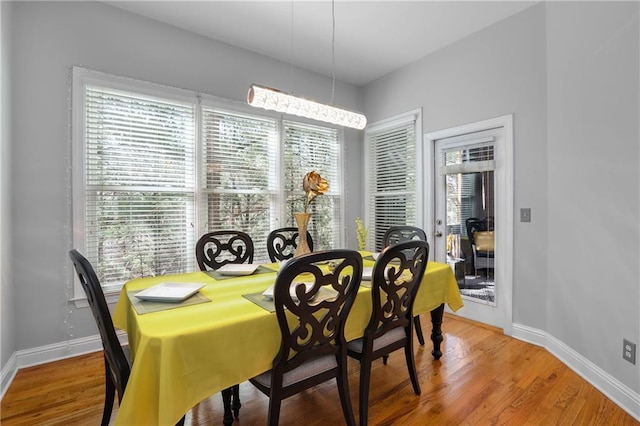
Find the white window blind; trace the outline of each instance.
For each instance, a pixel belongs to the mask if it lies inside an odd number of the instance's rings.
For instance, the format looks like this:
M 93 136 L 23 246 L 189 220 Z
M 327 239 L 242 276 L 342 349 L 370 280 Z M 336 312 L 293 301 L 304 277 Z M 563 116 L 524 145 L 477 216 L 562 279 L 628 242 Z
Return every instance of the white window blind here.
M 153 275 L 184 272 L 192 265 L 193 237 L 190 228 L 194 221 L 193 205 L 195 190 L 195 105 L 122 91 L 96 85 L 85 85 L 85 156 L 84 160 L 85 180 L 85 255 L 95 264 L 100 281 L 106 284 L 120 285 L 131 278 Z
M 342 169 L 340 160 L 341 156 L 341 145 L 337 129 L 302 124 L 284 120 L 284 180 L 283 184 L 286 198 L 286 206 L 285 219 L 289 226 L 294 226 L 295 222 L 293 218 L 293 213 L 304 211 L 304 193 L 302 189 L 302 179 L 307 172 L 314 170 L 329 182 L 329 189 L 326 194 L 316 197 L 310 207 L 312 218 L 308 229 L 312 236 L 314 244 L 314 250 L 322 250 L 340 247 L 342 227 L 335 224 L 341 223 L 341 193 Z
M 267 260 L 266 240 L 268 233 L 274 226 L 279 183 L 277 165 L 278 142 L 277 121 L 273 119 L 266 119 L 217 110 L 209 107 L 202 107 L 202 163 L 203 201 L 201 205 L 202 229 L 206 232 L 216 230 L 238 230 L 248 233 L 254 241 L 254 261 Z
M 367 138 L 369 157 L 369 210 L 368 214 L 369 226 L 368 244 L 373 246 L 374 251 L 381 250 L 384 233 L 391 225 L 416 225 L 416 130 L 415 114 L 409 117 L 402 119 L 378 129 L 374 127 L 367 132 Z

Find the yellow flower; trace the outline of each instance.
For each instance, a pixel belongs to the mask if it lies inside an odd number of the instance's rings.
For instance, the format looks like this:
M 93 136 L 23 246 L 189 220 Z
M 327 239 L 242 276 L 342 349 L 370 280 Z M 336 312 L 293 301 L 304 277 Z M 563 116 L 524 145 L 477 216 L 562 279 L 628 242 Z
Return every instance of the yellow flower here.
M 315 198 L 317 195 L 321 195 L 328 191 L 329 187 L 327 180 L 323 178 L 316 171 L 311 171 L 306 174 L 303 178 L 303 189 L 306 194 L 305 201 L 305 213 L 306 213 L 310 204 Z

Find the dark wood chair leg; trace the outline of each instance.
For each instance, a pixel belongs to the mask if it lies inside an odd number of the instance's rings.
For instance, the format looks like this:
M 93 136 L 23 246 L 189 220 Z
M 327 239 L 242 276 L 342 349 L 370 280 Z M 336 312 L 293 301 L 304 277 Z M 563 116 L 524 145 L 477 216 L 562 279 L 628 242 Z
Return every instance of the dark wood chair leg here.
M 342 408 L 346 423 L 349 426 L 355 426 L 356 424 L 350 397 L 349 393 L 347 373 L 346 362 L 346 358 L 336 378 Z
M 421 391 L 419 383 L 415 366 L 415 362 L 412 344 L 410 343 L 404 347 L 407 366 L 409 373 L 410 377 L 413 387 L 415 395 L 420 395 Z
M 235 418 L 238 418 L 241 405 L 239 394 L 239 385 L 237 384 L 232 387 L 233 404 L 232 402 L 232 406 L 233 412 Z
M 272 393 L 269 400 L 268 415 L 268 419 L 267 424 L 270 426 L 278 426 L 279 421 L 279 417 L 281 405 L 281 401 L 280 394 L 275 395 Z M 272 391 L 273 393 L 273 388 Z
M 441 328 L 443 319 L 444 308 L 444 304 L 442 304 L 431 312 L 432 328 L 431 339 L 433 343 L 433 347 L 432 354 L 434 359 L 438 360 L 442 355 L 440 348 L 440 346 L 443 340 L 442 332 Z
M 101 424 L 103 426 L 108 426 L 109 424 L 114 402 L 116 389 L 109 372 L 106 359 L 105 360 L 105 399 Z
M 360 371 L 360 384 L 359 407 L 360 426 L 367 426 L 368 422 L 368 405 L 370 382 L 371 364 L 372 360 L 364 354 L 360 361 L 361 366 Z
M 425 341 L 423 335 L 420 319 L 418 315 L 417 315 L 415 316 L 414 317 L 414 326 L 418 340 L 418 341 L 421 346 L 425 346 Z
M 223 426 L 229 426 L 233 424 L 234 419 L 232 411 L 232 406 L 231 402 L 232 394 L 232 388 L 227 388 L 221 391 L 223 402 L 224 411 L 223 418 Z

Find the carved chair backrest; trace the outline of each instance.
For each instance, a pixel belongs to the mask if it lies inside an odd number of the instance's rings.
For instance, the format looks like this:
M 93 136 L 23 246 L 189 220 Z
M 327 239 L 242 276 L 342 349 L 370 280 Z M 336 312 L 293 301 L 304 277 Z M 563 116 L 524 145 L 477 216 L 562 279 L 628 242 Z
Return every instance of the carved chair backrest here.
M 220 231 L 216 231 L 205 234 L 199 239 L 196 245 L 196 258 L 201 271 L 211 270 L 216 270 L 229 263 L 237 264 L 248 263 L 252 263 L 254 255 L 254 246 L 252 238 L 246 232 L 231 230 L 224 230 Z
M 274 362 L 274 371 L 286 372 L 293 369 L 309 359 L 330 354 L 340 355 L 346 357 L 346 345 L 344 333 L 345 321 L 355 299 L 362 278 L 362 257 L 357 251 L 344 249 L 316 252 L 300 256 L 288 262 L 279 272 L 274 287 L 274 302 L 282 339 L 280 350 Z M 327 268 L 327 262 L 331 267 Z
M 429 252 L 429 244 L 423 240 L 409 240 L 385 248 L 375 262 L 372 274 L 372 297 L 373 303 L 372 316 L 365 333 L 376 338 L 396 327 L 411 327 L 413 323 L 412 318 L 413 305 L 427 265 Z
M 426 234 L 424 230 L 420 228 L 414 226 L 406 225 L 398 225 L 394 226 L 391 226 L 385 233 L 383 237 L 383 247 L 386 247 L 405 241 L 417 239 L 426 241 Z
M 272 262 L 282 261 L 293 258 L 298 242 L 299 233 L 297 227 L 284 227 L 271 231 L 267 239 L 267 249 L 269 257 Z M 307 242 L 311 251 L 313 251 L 313 241 L 309 232 L 307 230 Z

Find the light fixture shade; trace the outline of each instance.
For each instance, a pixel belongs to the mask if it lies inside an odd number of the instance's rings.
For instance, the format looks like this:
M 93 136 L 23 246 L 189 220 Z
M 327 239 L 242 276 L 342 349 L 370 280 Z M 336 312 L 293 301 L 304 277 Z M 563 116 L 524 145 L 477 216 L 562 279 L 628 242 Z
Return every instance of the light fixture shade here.
M 361 130 L 366 126 L 366 117 L 362 114 L 319 103 L 287 94 L 274 89 L 253 84 L 249 89 L 247 99 L 248 104 L 252 106 L 284 113 L 295 115 Z

